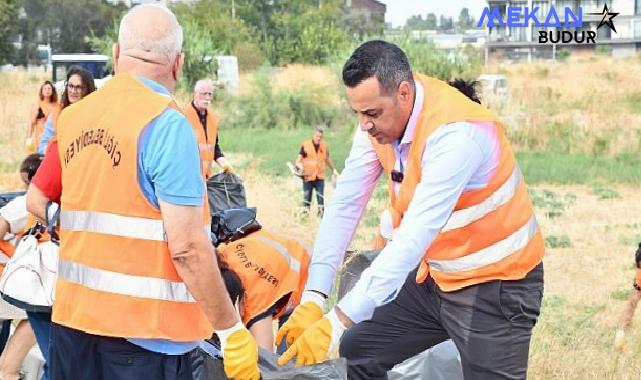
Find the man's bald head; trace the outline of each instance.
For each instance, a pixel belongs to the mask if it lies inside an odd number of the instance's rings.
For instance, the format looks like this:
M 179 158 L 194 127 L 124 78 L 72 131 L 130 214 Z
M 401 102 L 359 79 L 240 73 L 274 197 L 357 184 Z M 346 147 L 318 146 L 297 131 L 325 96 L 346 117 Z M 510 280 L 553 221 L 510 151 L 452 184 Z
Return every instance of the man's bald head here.
M 120 23 L 118 39 L 118 44 L 114 46 L 114 60 L 116 73 L 125 72 L 144 76 L 157 81 L 172 91 L 183 63 L 182 49 L 183 35 L 182 29 L 173 13 L 167 7 L 157 4 L 143 4 L 132 8 L 124 15 Z
M 163 58 L 165 63 L 169 63 L 177 55 L 181 52 L 182 48 L 183 36 L 182 29 L 178 23 L 174 14 L 164 6 L 156 4 L 144 4 L 132 8 L 122 19 L 120 24 L 118 40 L 121 53 L 125 53 L 138 50 L 152 55 L 156 55 Z

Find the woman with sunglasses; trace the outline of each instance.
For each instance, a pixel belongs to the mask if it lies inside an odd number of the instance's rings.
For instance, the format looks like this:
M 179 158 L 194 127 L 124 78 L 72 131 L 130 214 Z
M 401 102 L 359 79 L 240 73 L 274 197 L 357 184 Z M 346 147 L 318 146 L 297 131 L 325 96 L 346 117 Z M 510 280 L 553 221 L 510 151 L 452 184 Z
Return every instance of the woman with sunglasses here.
M 75 103 L 96 90 L 92 74 L 88 71 L 80 67 L 72 66 L 67 73 L 64 92 L 61 97 L 61 104 L 59 108 L 54 110 L 48 118 L 45 124 L 45 129 L 38 145 L 38 153 L 44 154 L 48 144 L 51 139 L 56 133 L 56 121 L 61 111 L 70 105 Z

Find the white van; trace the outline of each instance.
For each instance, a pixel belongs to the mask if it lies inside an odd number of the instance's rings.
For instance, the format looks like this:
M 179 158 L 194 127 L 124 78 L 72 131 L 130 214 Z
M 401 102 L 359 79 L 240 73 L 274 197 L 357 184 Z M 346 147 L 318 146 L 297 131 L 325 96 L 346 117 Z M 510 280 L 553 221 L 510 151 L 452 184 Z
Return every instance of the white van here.
M 482 74 L 478 79 L 482 86 L 482 99 L 485 104 L 501 104 L 506 102 L 508 97 L 508 82 L 506 76 L 499 74 Z

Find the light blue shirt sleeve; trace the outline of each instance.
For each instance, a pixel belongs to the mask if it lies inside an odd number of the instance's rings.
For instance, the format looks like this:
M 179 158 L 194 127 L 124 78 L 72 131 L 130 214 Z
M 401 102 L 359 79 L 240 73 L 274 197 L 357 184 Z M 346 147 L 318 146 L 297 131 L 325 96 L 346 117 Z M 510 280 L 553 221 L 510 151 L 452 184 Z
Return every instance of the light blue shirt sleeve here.
M 37 153 L 43 155 L 45 154 L 47 146 L 49 142 L 54 136 L 55 132 L 53 128 L 53 124 L 52 115 L 49 115 L 45 123 L 45 128 L 44 130 L 37 148 Z
M 199 155 L 195 136 L 187 119 L 180 112 L 168 107 L 164 112 L 150 123 L 141 134 L 139 141 L 138 179 L 143 192 L 152 205 L 159 207 L 158 198 L 170 204 L 186 206 L 203 206 L 205 188 L 201 172 Z
M 371 318 L 374 308 L 393 300 L 405 281 L 409 272 L 416 268 L 423 254 L 447 221 L 459 198 L 476 172 L 486 159 L 485 150 L 466 131 L 459 129 L 451 129 L 445 133 L 432 135 L 426 145 L 426 149 L 422 158 L 422 177 L 400 225 L 395 232 L 393 240 L 388 243 L 371 265 L 362 274 L 360 279 L 351 291 L 338 303 L 338 307 L 355 323 Z

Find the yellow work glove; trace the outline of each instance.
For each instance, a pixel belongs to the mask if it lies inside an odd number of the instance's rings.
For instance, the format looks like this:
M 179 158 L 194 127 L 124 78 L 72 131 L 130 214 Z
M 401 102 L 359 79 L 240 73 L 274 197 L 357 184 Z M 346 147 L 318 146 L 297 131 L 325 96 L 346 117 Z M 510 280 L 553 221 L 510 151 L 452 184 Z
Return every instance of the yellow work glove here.
M 279 357 L 278 364 L 282 366 L 286 364 L 294 357 L 296 357 L 296 366 L 310 365 L 322 362 L 332 357 L 337 357 L 340 339 L 346 328 L 341 322 L 333 309 L 321 319 L 309 327 L 293 344 L 288 350 Z
M 27 139 L 26 137 L 24 149 L 26 153 L 34 153 L 36 148 L 34 139 L 32 137 L 28 137 Z
M 242 323 L 243 322 L 239 322 L 230 328 L 223 330 L 217 330 L 216 333 L 220 340 L 225 374 L 231 379 L 238 380 L 260 380 L 260 372 L 258 368 L 258 347 L 254 339 Z
M 225 173 L 233 173 L 233 169 L 231 165 L 227 164 L 222 167 L 222 171 Z
M 300 304 L 296 307 L 288 320 L 278 331 L 276 338 L 276 345 L 280 345 L 284 337 L 287 344 L 290 347 L 298 337 L 302 334 L 304 330 L 323 317 L 322 307 L 325 300 L 321 294 L 311 291 L 304 291 L 302 295 Z

